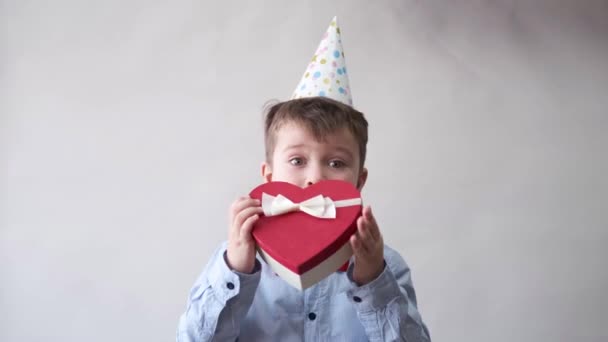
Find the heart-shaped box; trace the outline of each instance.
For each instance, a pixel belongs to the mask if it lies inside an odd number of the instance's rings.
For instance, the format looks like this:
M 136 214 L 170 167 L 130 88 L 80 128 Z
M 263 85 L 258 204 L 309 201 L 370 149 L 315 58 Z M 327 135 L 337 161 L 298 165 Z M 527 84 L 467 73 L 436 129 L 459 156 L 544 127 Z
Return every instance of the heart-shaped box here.
M 352 255 L 349 239 L 356 231 L 356 220 L 361 215 L 362 205 L 359 191 L 351 183 L 335 180 L 320 181 L 304 189 L 286 182 L 270 182 L 262 184 L 251 191 L 250 196 L 262 201 L 265 213 L 256 223 L 252 233 L 258 247 L 258 252 L 275 273 L 291 285 L 299 289 L 306 289 L 339 269 Z M 322 208 L 318 206 L 321 197 Z M 330 217 L 318 217 L 313 215 L 324 216 Z M 331 217 L 335 211 L 335 217 Z

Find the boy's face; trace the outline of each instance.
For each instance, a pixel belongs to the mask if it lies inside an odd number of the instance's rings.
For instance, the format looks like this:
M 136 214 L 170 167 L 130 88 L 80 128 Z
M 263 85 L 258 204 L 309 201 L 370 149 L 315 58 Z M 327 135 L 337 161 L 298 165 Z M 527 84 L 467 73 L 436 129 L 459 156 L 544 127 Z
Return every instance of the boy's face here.
M 323 180 L 341 180 L 349 182 L 361 190 L 367 178 L 367 170 L 360 167 L 359 147 L 351 132 L 344 128 L 339 130 L 327 136 L 325 141 L 317 141 L 307 128 L 294 122 L 289 122 L 282 125 L 275 134 L 275 145 L 271 164 L 264 162 L 262 166 L 262 175 L 266 181 L 285 181 L 303 188 Z

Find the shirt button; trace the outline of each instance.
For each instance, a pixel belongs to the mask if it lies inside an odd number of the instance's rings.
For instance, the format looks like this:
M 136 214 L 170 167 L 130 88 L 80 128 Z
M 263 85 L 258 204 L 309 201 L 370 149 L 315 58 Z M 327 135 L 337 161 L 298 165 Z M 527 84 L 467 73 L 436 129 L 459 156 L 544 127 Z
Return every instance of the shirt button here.
M 316 314 L 313 312 L 312 312 L 308 314 L 308 318 L 312 321 L 316 319 Z
M 362 300 L 360 297 L 356 296 L 354 296 L 353 299 L 355 302 L 360 303 Z
M 234 285 L 232 282 L 228 282 L 226 286 L 227 286 L 228 289 L 233 290 L 235 286 Z

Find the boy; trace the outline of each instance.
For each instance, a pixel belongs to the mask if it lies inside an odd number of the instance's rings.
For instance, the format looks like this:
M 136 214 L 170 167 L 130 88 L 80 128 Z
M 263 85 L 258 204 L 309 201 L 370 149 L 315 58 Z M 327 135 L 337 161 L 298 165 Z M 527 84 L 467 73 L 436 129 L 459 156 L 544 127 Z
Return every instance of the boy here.
M 251 232 L 262 211 L 259 201 L 245 196 L 235 200 L 230 209 L 229 241 L 216 251 L 191 290 L 187 309 L 180 319 L 176 341 L 320 341 L 334 339 L 341 341 L 430 341 L 428 331 L 418 312 L 415 294 L 408 267 L 398 253 L 384 245 L 381 233 L 369 205 L 363 208 L 362 215 L 357 221 L 357 231 L 350 240 L 354 255 L 346 272 L 336 272 L 304 291 L 293 288 L 272 272 L 268 266 L 256 258 L 255 245 Z M 303 97 L 296 93 L 293 100 L 277 103 L 269 108 L 266 115 L 265 130 L 266 160 L 262 165 L 262 175 L 265 181 L 285 181 L 303 187 L 328 179 L 348 181 L 361 190 L 366 182 L 368 171 L 364 166 L 367 140 L 367 122 L 362 113 L 349 106 L 351 100 L 347 91 L 338 91 L 346 98 L 340 102 L 327 97 Z M 328 32 L 339 33 L 334 19 Z M 348 90 L 347 81 L 344 74 L 341 83 Z M 340 42 L 337 36 L 332 43 Z

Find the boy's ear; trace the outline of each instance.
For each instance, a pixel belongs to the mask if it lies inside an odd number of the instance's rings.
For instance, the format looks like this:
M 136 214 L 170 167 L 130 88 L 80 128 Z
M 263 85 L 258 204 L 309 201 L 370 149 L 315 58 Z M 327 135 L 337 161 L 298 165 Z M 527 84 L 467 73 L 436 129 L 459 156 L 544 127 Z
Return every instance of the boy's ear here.
M 368 175 L 368 170 L 365 168 L 363 168 L 359 174 L 357 182 L 357 187 L 358 191 L 361 191 L 366 182 Z
M 270 165 L 266 162 L 262 162 L 261 167 L 261 173 L 263 178 L 265 182 L 269 182 L 272 181 L 272 171 Z

